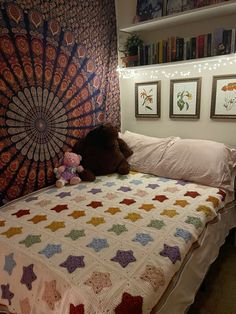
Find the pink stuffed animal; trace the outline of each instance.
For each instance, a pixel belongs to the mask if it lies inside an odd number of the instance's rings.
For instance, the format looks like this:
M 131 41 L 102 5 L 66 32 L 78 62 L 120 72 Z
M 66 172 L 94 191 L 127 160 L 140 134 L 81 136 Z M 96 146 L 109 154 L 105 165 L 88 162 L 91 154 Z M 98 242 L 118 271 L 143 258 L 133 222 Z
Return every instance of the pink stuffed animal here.
M 71 185 L 77 184 L 81 182 L 81 180 L 78 174 L 79 173 L 83 171 L 84 169 L 80 164 L 82 158 L 80 155 L 70 152 L 65 152 L 63 160 L 63 165 L 59 166 L 58 168 L 54 168 L 54 172 L 58 180 L 56 182 L 56 186 L 59 188 L 63 187 L 66 183 L 73 184 Z

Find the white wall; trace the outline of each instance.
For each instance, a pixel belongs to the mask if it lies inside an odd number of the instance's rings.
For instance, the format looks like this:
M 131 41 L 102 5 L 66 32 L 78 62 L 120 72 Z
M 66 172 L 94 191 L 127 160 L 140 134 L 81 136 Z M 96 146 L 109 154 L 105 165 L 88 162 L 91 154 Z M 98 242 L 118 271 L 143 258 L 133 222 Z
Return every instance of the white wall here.
M 221 66 L 214 70 L 209 71 L 209 64 L 200 74 L 197 67 L 190 63 L 182 64 L 162 65 L 155 68 L 145 67 L 141 67 L 129 78 L 120 77 L 121 111 L 121 119 L 122 131 L 127 130 L 147 135 L 159 137 L 174 136 L 179 136 L 185 138 L 198 138 L 215 140 L 236 146 L 236 120 L 216 120 L 210 119 L 212 80 L 213 75 L 236 74 L 236 64 L 234 55 L 230 60 L 221 63 Z M 170 78 L 166 78 L 166 74 L 173 75 L 173 79 L 183 78 L 180 73 L 181 71 L 185 73 L 189 72 L 188 78 L 195 77 L 202 77 L 200 120 L 169 119 L 169 114 Z M 140 119 L 135 118 L 135 82 L 155 81 L 161 79 L 161 119 Z M 134 0 L 130 1 L 130 7 L 127 6 L 128 1 L 122 0 L 117 0 L 116 3 L 118 28 L 127 26 L 129 21 L 134 14 L 133 11 L 135 7 Z M 180 25 L 173 30 L 173 34 L 181 36 L 185 29 L 184 37 L 187 34 L 186 29 L 192 34 L 196 34 L 196 29 L 203 31 L 206 27 L 210 32 L 209 21 L 204 21 L 197 28 L 196 25 Z M 236 18 L 231 16 L 227 18 L 219 18 L 210 21 L 212 29 L 218 25 L 226 27 L 236 27 Z M 160 32 L 165 36 L 171 34 L 171 29 Z M 147 36 L 148 40 L 156 34 L 153 32 Z M 123 72 L 122 76 L 128 75 Z M 199 62 L 203 63 L 204 59 Z
M 236 74 L 236 61 L 232 65 L 223 65 L 216 70 L 210 71 L 206 69 L 200 74 L 193 64 L 189 65 L 181 65 L 170 67 L 164 66 L 154 69 L 139 70 L 133 78 L 120 78 L 121 102 L 121 111 L 122 131 L 127 130 L 147 135 L 159 137 L 174 136 L 179 136 L 185 138 L 198 138 L 215 140 L 236 146 L 236 120 L 216 120 L 210 119 L 212 79 L 212 75 Z M 190 71 L 188 78 L 193 77 L 202 77 L 200 116 L 200 120 L 172 119 L 169 118 L 170 78 L 166 78 L 162 71 L 172 74 L 175 74 L 174 79 L 183 78 L 180 74 L 181 70 L 185 73 Z M 135 82 L 155 81 L 161 79 L 161 117 L 158 119 L 147 119 L 135 118 Z M 159 68 L 156 78 L 152 77 L 156 74 L 150 71 L 154 71 Z M 174 73 L 178 70 L 178 74 Z

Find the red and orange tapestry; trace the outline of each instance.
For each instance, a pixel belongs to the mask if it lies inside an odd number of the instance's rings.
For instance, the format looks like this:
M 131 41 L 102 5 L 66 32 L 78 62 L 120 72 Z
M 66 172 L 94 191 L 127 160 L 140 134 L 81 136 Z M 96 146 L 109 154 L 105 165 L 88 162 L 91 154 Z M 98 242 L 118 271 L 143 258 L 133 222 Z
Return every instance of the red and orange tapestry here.
M 117 58 L 115 9 L 114 2 L 109 0 L 95 1 L 72 1 L 60 0 L 51 1 L 21 0 L 12 2 L 1 1 L 0 20 L 0 204 L 46 186 L 54 182 L 53 168 L 56 167 L 64 151 L 71 149 L 79 137 L 83 137 L 90 129 L 107 119 L 119 127 L 120 119 L 118 78 L 116 74 Z

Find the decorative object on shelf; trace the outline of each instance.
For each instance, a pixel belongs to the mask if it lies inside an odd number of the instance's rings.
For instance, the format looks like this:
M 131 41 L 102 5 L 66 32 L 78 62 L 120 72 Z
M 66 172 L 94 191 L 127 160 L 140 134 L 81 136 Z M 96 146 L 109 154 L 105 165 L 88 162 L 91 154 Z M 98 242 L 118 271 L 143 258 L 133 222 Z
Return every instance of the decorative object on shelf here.
M 135 22 L 140 22 L 148 20 L 155 18 L 161 17 L 161 16 L 165 15 L 164 9 L 165 5 L 164 6 L 165 0 L 137 0 L 136 16 L 135 20 L 137 21 Z
M 169 15 L 181 12 L 182 10 L 182 0 L 167 0 L 166 3 L 166 14 Z
M 134 33 L 135 34 L 130 34 L 126 41 L 124 45 L 124 50 L 121 52 L 124 52 L 126 56 L 133 56 L 138 54 L 138 48 L 142 46 L 143 45 L 143 41 L 140 37 L 139 35 Z
M 130 34 L 126 40 L 125 44 L 124 45 L 124 49 L 119 51 L 124 52 L 125 56 L 121 58 L 125 66 L 125 67 L 136 66 L 138 65 L 138 53 L 141 48 L 143 45 L 143 41 L 138 34 Z
M 211 118 L 230 119 L 235 119 L 236 117 L 236 74 L 232 75 L 218 76 L 213 77 L 212 93 L 211 114 Z
M 199 119 L 200 115 L 200 98 L 201 82 L 201 78 L 189 78 L 191 79 L 170 80 L 170 118 L 184 118 Z
M 135 116 L 138 118 L 159 118 L 160 116 L 160 99 L 161 85 L 161 81 L 153 81 L 155 82 L 136 83 L 135 86 Z

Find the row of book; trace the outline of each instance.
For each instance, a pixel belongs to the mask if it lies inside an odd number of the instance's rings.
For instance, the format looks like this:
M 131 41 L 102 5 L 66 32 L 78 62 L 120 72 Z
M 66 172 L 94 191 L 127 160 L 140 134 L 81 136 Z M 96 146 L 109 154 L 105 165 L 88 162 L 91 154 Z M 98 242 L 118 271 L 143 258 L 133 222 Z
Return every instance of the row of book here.
M 136 15 L 133 22 L 140 22 L 156 18 L 181 12 L 194 9 L 223 2 L 227 1 L 229 0 L 137 0 Z
M 218 28 L 212 33 L 205 34 L 194 37 L 189 38 L 171 37 L 166 40 L 161 40 L 155 43 L 145 45 L 139 48 L 137 65 L 144 65 L 162 63 L 186 60 L 200 58 L 208 57 L 233 53 L 236 51 L 236 46 L 235 39 L 236 41 L 235 31 L 236 29 L 228 29 Z

